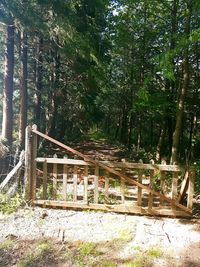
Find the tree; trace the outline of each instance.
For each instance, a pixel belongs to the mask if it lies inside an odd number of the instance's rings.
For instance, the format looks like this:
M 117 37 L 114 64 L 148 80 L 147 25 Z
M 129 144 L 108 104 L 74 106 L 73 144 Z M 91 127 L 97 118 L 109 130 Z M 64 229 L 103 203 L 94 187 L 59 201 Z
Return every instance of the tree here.
M 12 146 L 13 123 L 13 83 L 14 63 L 14 23 L 13 19 L 10 19 L 10 23 L 7 27 L 6 56 L 5 63 L 4 89 L 3 96 L 4 94 L 3 103 L 3 111 L 2 130 L 2 137 L 6 139 L 9 146 Z
M 22 48 L 21 57 L 21 76 L 20 85 L 21 83 L 20 90 L 20 105 L 19 124 L 19 139 L 20 149 L 24 149 L 25 145 L 25 129 L 27 125 L 27 107 L 28 109 L 27 102 L 28 100 L 27 89 L 28 70 L 27 69 L 28 59 L 27 38 L 27 34 L 24 32 L 23 31 L 21 38 L 21 44 Z
M 186 95 L 188 89 L 189 83 L 189 47 L 187 43 L 185 48 L 184 46 L 182 69 L 183 67 L 183 79 L 179 95 L 179 98 L 177 104 L 176 123 L 175 130 L 173 136 L 172 154 L 171 159 L 171 163 L 177 163 L 178 159 L 178 151 L 180 142 L 181 130 L 182 132 L 183 116 L 185 103 Z M 192 8 L 192 1 L 188 0 L 186 4 L 187 5 L 186 10 L 185 33 L 185 38 L 189 39 Z

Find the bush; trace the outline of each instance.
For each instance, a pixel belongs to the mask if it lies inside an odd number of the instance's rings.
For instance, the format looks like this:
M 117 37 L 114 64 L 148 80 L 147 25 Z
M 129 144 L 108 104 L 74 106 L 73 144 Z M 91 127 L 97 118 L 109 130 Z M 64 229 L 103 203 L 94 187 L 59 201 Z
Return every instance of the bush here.
M 7 198 L 9 197 L 4 194 L 0 194 L 0 212 L 4 214 L 9 214 L 15 212 L 24 202 L 23 198 L 18 194 L 16 194 L 16 196 L 12 198 Z

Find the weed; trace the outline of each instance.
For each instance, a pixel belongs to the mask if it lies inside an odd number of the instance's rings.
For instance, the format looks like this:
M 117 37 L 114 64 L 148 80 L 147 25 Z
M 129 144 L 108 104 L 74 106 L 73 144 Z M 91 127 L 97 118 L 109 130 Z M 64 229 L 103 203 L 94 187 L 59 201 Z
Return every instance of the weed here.
M 152 248 L 147 251 L 147 255 L 153 258 L 158 258 L 162 257 L 163 253 L 159 248 Z
M 52 248 L 51 244 L 46 241 L 47 240 L 41 240 L 43 241 L 39 242 L 36 248 L 37 251 L 38 249 L 38 254 L 42 254 L 52 250 Z
M 117 267 L 117 264 L 115 262 L 107 260 L 103 260 L 105 261 L 101 261 L 98 265 L 100 267 Z
M 151 248 L 144 252 L 142 252 L 142 249 L 138 246 L 137 246 L 133 248 L 135 250 L 139 252 L 136 255 L 134 260 L 129 262 L 124 266 L 129 267 L 150 267 L 154 266 L 154 259 L 156 259 L 162 257 L 163 253 L 159 248 Z
M 0 212 L 2 212 L 4 214 L 10 214 L 14 212 L 21 206 L 22 206 L 23 202 L 24 202 L 22 197 L 20 196 L 22 195 L 16 194 L 16 196 L 12 198 L 7 198 L 9 197 L 4 194 L 0 194 Z
M 40 218 L 37 223 L 40 228 L 42 225 L 44 225 L 45 221 L 43 218 Z
M 134 260 L 127 263 L 126 264 L 125 266 L 128 267 L 153 267 L 153 263 L 152 260 L 147 257 L 144 256 L 146 255 L 139 254 L 139 256 L 138 254 Z
M 10 239 L 6 239 L 3 243 L 0 244 L 0 249 L 7 250 L 13 247 L 14 243 L 15 243 L 14 240 L 13 240 L 9 238 Z
M 84 257 L 87 256 L 91 255 L 96 256 L 100 255 L 99 254 L 99 252 L 95 249 L 95 245 L 96 244 L 92 243 L 88 242 L 90 243 L 84 243 L 79 246 L 78 250 L 80 255 Z
M 133 250 L 138 251 L 142 251 L 141 247 L 139 246 L 135 246 L 134 245 Z
M 129 262 L 131 263 L 128 263 L 124 266 L 129 267 L 141 267 L 141 266 L 134 262 Z
M 25 267 L 38 266 L 38 262 L 39 263 L 41 264 L 45 259 L 49 257 L 50 259 L 52 256 L 52 247 L 50 243 L 49 243 L 45 240 L 40 240 L 36 245 L 35 249 L 32 249 L 28 251 L 24 257 L 17 265 L 17 267 Z
M 120 240 L 128 242 L 132 240 L 133 236 L 133 234 L 131 230 L 127 228 L 123 229 L 122 228 L 119 232 L 119 238 Z

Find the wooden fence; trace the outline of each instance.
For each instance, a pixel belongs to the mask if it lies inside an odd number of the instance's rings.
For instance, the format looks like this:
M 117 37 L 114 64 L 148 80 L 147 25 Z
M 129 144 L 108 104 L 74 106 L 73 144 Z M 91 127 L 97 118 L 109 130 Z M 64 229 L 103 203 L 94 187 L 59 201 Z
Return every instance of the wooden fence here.
M 94 160 L 42 133 L 40 133 L 35 126 L 31 128 L 27 126 L 26 135 L 25 170 L 27 179 L 27 196 L 33 205 L 39 205 L 45 207 L 55 207 L 85 209 L 94 209 L 108 211 L 139 214 L 160 215 L 167 216 L 190 217 L 192 214 L 192 209 L 194 189 L 194 169 L 191 167 L 183 167 L 176 165 L 143 164 L 139 163 L 117 162 L 103 162 Z M 77 157 L 79 159 L 59 158 L 53 157 L 49 158 L 45 157 L 39 157 L 37 154 L 37 145 L 38 137 L 43 138 L 53 143 L 66 150 Z

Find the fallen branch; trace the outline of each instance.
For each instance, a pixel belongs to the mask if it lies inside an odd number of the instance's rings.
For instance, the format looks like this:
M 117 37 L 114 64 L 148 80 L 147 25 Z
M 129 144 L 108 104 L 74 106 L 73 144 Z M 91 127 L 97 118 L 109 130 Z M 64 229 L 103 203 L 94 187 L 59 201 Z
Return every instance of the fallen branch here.
M 18 171 L 21 168 L 23 164 L 25 154 L 24 150 L 23 150 L 20 155 L 20 158 L 18 163 L 10 172 L 6 177 L 4 180 L 0 185 L 0 190 L 3 190 L 4 188 L 13 177 Z

